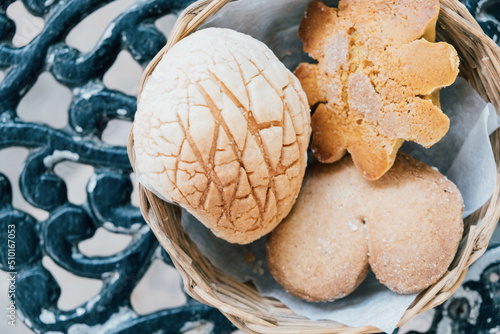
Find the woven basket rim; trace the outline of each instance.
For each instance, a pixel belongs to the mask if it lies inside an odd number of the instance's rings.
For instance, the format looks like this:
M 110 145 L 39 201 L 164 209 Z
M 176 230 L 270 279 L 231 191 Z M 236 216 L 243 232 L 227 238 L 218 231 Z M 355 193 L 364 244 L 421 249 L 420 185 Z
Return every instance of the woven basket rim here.
M 373 326 L 368 326 L 352 328 L 332 321 L 315 321 L 296 315 L 279 301 L 271 298 L 261 296 L 252 285 L 240 282 L 215 267 L 204 257 L 195 244 L 184 231 L 180 223 L 181 213 L 178 206 L 164 202 L 139 183 L 140 208 L 144 218 L 153 231 L 163 248 L 168 252 L 184 283 L 184 289 L 192 297 L 203 303 L 217 308 L 241 330 L 251 333 L 339 333 L 347 330 L 351 333 L 370 333 L 381 331 Z M 438 38 L 453 44 L 459 53 L 461 60 L 461 73 L 485 100 L 491 102 L 499 114 L 500 110 L 500 47 L 486 35 L 464 5 L 457 0 L 440 0 L 441 10 L 438 21 Z M 468 267 L 485 252 L 500 217 L 500 130 L 490 136 L 497 167 L 497 182 L 494 193 L 489 201 L 464 221 L 464 235 L 458 251 L 448 271 L 439 281 L 420 293 L 401 318 L 398 328 L 416 315 L 432 308 L 444 302 L 458 289 L 465 277 Z M 138 101 L 145 82 L 164 54 L 168 52 L 173 45 L 196 30 L 210 17 L 216 13 L 228 3 L 236 0 L 200 0 L 187 7 L 179 16 L 165 46 L 146 67 L 139 85 Z M 133 137 L 133 129 L 131 129 L 127 148 L 130 161 L 135 170 L 135 157 Z M 456 31 L 468 33 L 470 45 L 462 46 L 463 50 L 456 47 L 460 36 Z

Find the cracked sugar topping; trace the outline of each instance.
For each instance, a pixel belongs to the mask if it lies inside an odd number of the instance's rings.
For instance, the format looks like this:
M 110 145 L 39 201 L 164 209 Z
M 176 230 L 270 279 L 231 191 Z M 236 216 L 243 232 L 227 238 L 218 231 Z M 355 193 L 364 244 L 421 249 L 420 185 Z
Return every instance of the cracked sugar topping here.
M 449 127 L 449 120 L 439 108 L 439 89 L 453 83 L 458 73 L 458 56 L 453 47 L 445 43 L 434 43 L 436 22 L 439 12 L 439 0 L 408 0 L 392 1 L 384 0 L 366 1 L 342 0 L 338 8 L 331 8 L 316 0 L 310 4 L 299 28 L 299 34 L 304 44 L 304 50 L 317 60 L 318 64 L 300 64 L 295 72 L 304 87 L 310 106 L 318 106 L 312 118 L 313 136 L 312 147 L 315 155 L 321 162 L 333 162 L 339 160 L 347 151 L 351 154 L 356 166 L 367 179 L 378 179 L 392 166 L 397 151 L 404 140 L 414 141 L 426 147 L 433 145 L 445 135 Z
M 231 242 L 248 243 L 271 231 L 289 212 L 299 191 L 306 165 L 306 152 L 310 135 L 310 112 L 306 97 L 296 77 L 281 63 L 267 46 L 249 36 L 231 30 L 211 28 L 198 31 L 177 43 L 162 59 L 144 85 L 134 125 L 134 143 L 138 171 L 145 183 L 166 198 L 184 207 L 221 238 Z

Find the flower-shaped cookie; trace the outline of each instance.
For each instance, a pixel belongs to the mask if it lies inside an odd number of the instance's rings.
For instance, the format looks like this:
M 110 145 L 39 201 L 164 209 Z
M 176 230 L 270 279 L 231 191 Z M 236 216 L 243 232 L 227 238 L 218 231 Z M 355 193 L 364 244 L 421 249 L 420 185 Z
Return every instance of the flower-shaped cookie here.
M 338 160 L 348 151 L 357 167 L 367 179 L 378 179 L 393 165 L 397 151 L 405 139 L 428 147 L 439 141 L 448 131 L 450 121 L 439 108 L 439 88 L 452 84 L 458 73 L 459 60 L 455 49 L 447 43 L 434 43 L 436 22 L 439 12 L 439 0 L 400 0 L 396 1 L 380 0 L 369 1 L 353 0 L 342 0 L 336 10 L 316 1 L 310 4 L 299 28 L 299 35 L 304 44 L 304 50 L 317 60 L 318 64 L 299 64 L 296 73 L 308 97 L 309 104 L 317 107 L 312 119 L 313 135 L 312 145 L 315 156 L 322 162 L 333 162 Z

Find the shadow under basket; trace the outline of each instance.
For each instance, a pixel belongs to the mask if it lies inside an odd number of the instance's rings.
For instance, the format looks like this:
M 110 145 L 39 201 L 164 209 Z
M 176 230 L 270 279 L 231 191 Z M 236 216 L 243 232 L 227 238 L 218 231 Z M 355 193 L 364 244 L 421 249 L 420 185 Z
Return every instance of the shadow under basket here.
M 181 226 L 181 211 L 179 207 L 165 202 L 139 184 L 140 208 L 145 219 L 181 274 L 186 292 L 196 300 L 219 309 L 227 318 L 243 331 L 253 333 L 368 333 L 379 332 L 377 328 L 370 326 L 351 328 L 333 321 L 315 321 L 295 314 L 280 302 L 274 299 L 261 296 L 252 284 L 240 282 L 212 265 L 203 255 Z M 468 10 L 457 0 L 441 0 L 441 10 L 437 24 L 437 39 L 452 44 L 458 52 L 461 61 L 460 70 L 461 74 L 485 100 L 491 102 L 498 112 L 500 108 L 500 49 L 482 30 Z M 402 325 L 416 315 L 432 308 L 446 301 L 457 289 L 464 279 L 469 266 L 479 258 L 486 250 L 500 216 L 500 177 L 498 177 L 493 196 L 487 203 L 464 221 L 464 234 L 456 256 L 445 275 L 436 283 L 420 293 L 404 314 L 398 325 Z M 205 21 L 232 0 L 201 0 L 188 7 L 179 17 L 172 31 L 167 44 L 156 56 L 145 70 L 140 84 L 139 97 L 145 80 L 151 73 L 163 55 L 178 41 L 193 32 Z M 490 136 L 497 167 L 497 176 L 500 171 L 500 130 Z M 134 142 L 132 131 L 128 143 L 128 151 L 131 164 L 135 166 Z

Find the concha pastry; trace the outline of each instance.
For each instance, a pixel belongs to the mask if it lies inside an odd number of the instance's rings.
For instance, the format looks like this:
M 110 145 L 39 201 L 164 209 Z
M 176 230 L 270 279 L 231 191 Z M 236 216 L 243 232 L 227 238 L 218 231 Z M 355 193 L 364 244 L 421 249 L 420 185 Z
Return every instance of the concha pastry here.
M 137 172 L 142 183 L 168 200 L 179 204 L 190 212 L 218 236 L 230 242 L 244 244 L 255 240 L 271 231 L 288 214 L 299 192 L 306 165 L 306 155 L 310 134 L 310 112 L 306 97 L 297 79 L 277 58 L 267 46 L 247 35 L 226 29 L 209 28 L 196 32 L 180 41 L 162 58 L 145 84 L 139 102 L 133 130 Z

